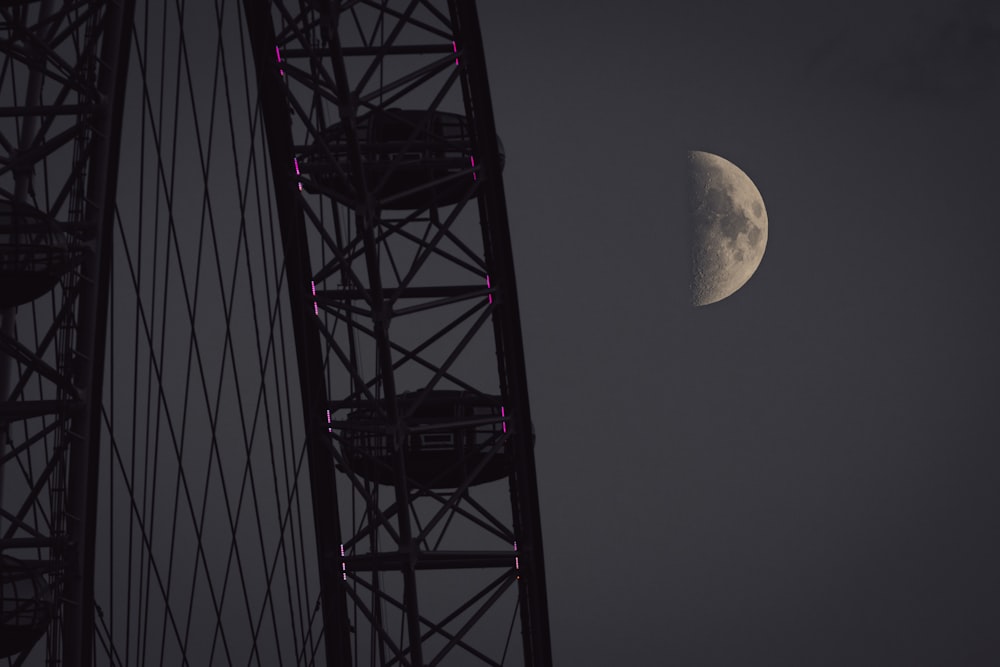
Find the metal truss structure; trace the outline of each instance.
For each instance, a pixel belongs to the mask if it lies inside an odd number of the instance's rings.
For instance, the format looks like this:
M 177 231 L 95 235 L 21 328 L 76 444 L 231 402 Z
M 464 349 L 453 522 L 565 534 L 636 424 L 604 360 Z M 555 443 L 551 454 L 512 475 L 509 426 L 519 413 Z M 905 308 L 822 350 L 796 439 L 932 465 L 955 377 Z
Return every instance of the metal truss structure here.
M 93 581 L 98 448 L 110 267 L 109 255 L 122 107 L 129 11 L 121 2 L 0 2 L 0 266 L 0 529 L 0 573 L 3 595 L 0 647 L 6 656 L 19 656 L 48 630 L 48 653 L 73 661 L 92 652 L 94 617 Z
M 227 0 L 157 3 L 9 0 L 0 8 L 0 206 L 0 434 L 3 438 L 0 508 L 1 648 L 11 664 L 550 665 L 551 657 L 531 420 L 503 184 L 504 153 L 494 124 L 477 13 L 472 0 Z
M 503 160 L 493 120 L 478 20 L 473 3 L 412 1 L 397 3 L 275 3 L 271 10 L 248 1 L 248 16 L 260 80 L 295 319 L 305 417 L 309 424 L 311 475 L 329 653 L 347 664 L 435 665 L 460 657 L 460 664 L 503 665 L 518 620 L 525 665 L 550 663 L 533 445 L 510 244 L 501 175 Z

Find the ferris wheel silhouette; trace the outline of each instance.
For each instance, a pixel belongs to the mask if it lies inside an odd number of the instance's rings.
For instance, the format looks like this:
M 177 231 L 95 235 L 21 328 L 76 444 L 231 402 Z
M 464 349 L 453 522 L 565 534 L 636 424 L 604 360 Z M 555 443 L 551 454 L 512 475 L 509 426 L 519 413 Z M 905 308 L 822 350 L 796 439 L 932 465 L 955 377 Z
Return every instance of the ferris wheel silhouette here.
M 494 122 L 475 4 L 465 0 L 343 2 L 315 0 L 176 2 L 3 0 L 0 7 L 0 651 L 9 664 L 120 665 L 550 665 L 551 655 L 530 409 L 502 176 L 505 158 Z

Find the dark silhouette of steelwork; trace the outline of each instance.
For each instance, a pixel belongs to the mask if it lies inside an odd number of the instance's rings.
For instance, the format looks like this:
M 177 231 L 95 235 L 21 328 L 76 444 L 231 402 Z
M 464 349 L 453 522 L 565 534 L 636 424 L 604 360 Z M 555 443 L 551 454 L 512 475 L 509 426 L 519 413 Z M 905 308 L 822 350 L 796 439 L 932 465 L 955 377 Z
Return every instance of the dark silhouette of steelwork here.
M 242 0 L 160 3 L 0 0 L 0 564 L 0 653 L 16 664 L 110 664 L 551 665 L 532 430 L 501 172 L 505 161 L 493 117 L 474 3 L 436 0 L 362 3 Z
M 93 576 L 101 397 L 107 315 L 111 236 L 127 47 L 125 26 L 132 21 L 128 2 L 90 2 L 86 6 L 42 1 L 0 3 L 0 155 L 0 309 L 3 321 L 0 342 L 0 576 L 3 602 L 0 624 L 0 656 L 21 656 L 48 632 L 48 652 L 66 664 L 87 663 L 93 650 L 94 604 Z
M 418 2 L 369 6 L 346 3 L 274 3 L 274 8 L 248 1 L 246 7 L 258 72 L 286 256 L 308 436 L 327 652 L 343 664 L 435 664 L 460 658 L 462 664 L 502 664 L 510 648 L 509 625 L 519 619 L 524 663 L 549 665 L 550 654 L 531 426 L 501 173 L 502 161 L 492 114 L 477 15 L 471 2 Z M 506 599 L 508 624 L 485 618 Z

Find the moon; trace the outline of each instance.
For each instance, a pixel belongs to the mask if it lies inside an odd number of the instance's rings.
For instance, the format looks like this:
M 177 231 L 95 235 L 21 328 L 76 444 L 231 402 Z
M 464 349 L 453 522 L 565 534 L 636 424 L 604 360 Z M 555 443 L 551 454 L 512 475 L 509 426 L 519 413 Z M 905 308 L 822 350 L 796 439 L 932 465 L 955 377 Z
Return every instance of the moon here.
M 768 219 L 762 196 L 750 178 L 734 164 L 716 154 L 691 150 L 688 154 L 688 199 L 691 227 L 691 300 L 693 305 L 700 306 L 717 302 L 733 294 L 747 282 L 759 266 L 764 254 L 768 233 Z

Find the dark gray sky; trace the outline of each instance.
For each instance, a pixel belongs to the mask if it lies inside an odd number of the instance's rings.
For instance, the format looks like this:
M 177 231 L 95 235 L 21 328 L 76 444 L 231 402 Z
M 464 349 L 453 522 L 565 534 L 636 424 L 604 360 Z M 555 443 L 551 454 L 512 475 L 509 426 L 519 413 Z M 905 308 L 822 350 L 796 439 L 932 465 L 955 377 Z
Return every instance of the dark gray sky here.
M 555 659 L 561 665 L 984 665 L 1000 663 L 1000 521 L 1000 324 L 998 320 L 1000 220 L 994 199 L 1000 170 L 1000 9 L 987 2 L 764 3 L 717 0 L 677 9 L 669 2 L 480 3 L 495 112 L 507 155 L 505 179 L 514 243 L 534 417 Z M 697 310 L 685 304 L 683 153 L 692 149 L 714 152 L 739 165 L 759 186 L 770 216 L 769 246 L 755 275 L 735 296 Z

